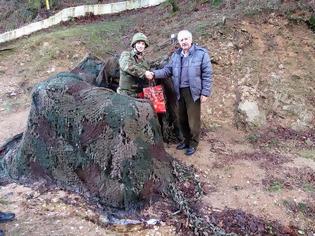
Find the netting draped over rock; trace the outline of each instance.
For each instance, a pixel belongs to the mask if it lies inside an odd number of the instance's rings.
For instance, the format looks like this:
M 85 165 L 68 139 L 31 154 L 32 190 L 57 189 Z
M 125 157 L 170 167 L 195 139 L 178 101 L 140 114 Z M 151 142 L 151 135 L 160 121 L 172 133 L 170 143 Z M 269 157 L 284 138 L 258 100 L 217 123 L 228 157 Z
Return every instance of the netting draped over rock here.
M 96 87 L 86 82 L 78 75 L 71 73 L 60 73 L 40 84 L 33 90 L 31 111 L 29 117 L 27 130 L 24 134 L 20 149 L 17 155 L 8 166 L 11 174 L 16 177 L 30 173 L 48 177 L 68 186 L 80 186 L 87 189 L 94 195 L 100 198 L 101 202 L 116 207 L 127 207 L 143 197 L 144 186 L 155 183 L 159 186 L 164 184 L 158 181 L 171 178 L 170 165 L 170 159 L 164 151 L 160 127 L 156 116 L 150 104 L 144 100 L 140 100 L 117 94 L 109 89 Z

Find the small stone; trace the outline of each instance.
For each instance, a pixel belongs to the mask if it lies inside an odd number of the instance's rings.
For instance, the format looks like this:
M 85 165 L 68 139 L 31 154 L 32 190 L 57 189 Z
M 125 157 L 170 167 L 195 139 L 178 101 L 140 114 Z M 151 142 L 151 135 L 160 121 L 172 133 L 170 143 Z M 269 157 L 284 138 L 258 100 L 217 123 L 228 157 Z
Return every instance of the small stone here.
M 308 146 L 312 146 L 314 143 L 309 139 L 311 138 L 309 138 L 305 140 L 305 142 Z
M 55 72 L 56 68 L 54 67 L 50 68 L 48 71 L 47 69 L 47 73 L 50 73 Z
M 72 59 L 76 59 L 80 58 L 80 55 L 78 54 L 74 54 L 72 57 Z
M 54 198 L 50 201 L 54 202 L 52 203 L 56 203 L 60 200 L 58 198 Z
M 233 49 L 234 45 L 232 42 L 231 43 L 230 41 L 227 45 L 228 47 L 232 47 Z
M 303 79 L 299 76 L 294 74 L 294 75 L 291 76 L 291 79 L 296 80 L 298 80 Z
M 303 235 L 305 235 L 305 232 L 301 230 L 298 230 L 298 234 Z
M 148 225 L 155 225 L 159 223 L 159 220 L 157 219 L 151 219 L 146 222 Z
M 99 218 L 100 222 L 103 222 L 101 223 L 105 224 L 109 223 L 109 220 L 107 216 L 103 215 L 102 214 Z

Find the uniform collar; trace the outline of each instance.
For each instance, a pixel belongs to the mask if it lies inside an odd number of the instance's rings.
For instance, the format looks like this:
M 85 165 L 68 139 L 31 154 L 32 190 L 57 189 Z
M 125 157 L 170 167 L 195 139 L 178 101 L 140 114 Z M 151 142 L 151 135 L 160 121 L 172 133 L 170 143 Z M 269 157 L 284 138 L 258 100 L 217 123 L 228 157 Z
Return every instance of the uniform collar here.
M 134 57 L 137 56 L 137 51 L 134 47 L 131 51 L 131 55 Z M 144 57 L 144 53 L 142 53 L 142 57 Z
M 134 47 L 131 51 L 131 54 L 133 57 L 137 55 L 137 52 L 135 48 Z

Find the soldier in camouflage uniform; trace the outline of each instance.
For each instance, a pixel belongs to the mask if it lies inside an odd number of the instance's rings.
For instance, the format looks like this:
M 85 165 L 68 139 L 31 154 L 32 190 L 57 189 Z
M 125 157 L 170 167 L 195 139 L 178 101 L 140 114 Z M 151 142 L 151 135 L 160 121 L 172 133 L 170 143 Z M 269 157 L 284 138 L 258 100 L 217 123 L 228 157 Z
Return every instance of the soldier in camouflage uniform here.
M 133 37 L 131 43 L 132 51 L 124 51 L 121 55 L 119 61 L 120 71 L 120 75 L 119 86 L 117 90 L 117 93 L 134 97 L 139 97 L 138 93 L 141 93 L 143 88 L 147 82 L 145 73 L 150 67 L 148 62 L 144 58 L 143 51 L 144 53 L 145 48 L 149 46 L 148 40 L 146 36 L 142 33 L 136 33 Z

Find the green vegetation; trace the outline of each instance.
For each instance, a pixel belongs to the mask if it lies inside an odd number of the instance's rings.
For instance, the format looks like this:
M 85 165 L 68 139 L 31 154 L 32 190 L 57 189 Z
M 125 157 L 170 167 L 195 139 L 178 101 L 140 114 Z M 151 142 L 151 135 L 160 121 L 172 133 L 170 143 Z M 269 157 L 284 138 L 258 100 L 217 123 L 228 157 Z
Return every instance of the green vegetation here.
M 314 161 L 315 161 L 315 150 L 313 149 L 304 149 L 300 151 L 299 152 L 298 154 L 303 158 L 310 159 Z
M 9 113 L 15 111 L 22 105 L 21 101 L 15 99 L 12 99 L 4 101 L 2 107 L 6 113 Z
M 312 15 L 308 21 L 309 22 L 307 22 L 310 28 L 315 32 L 315 15 Z
M 268 142 L 268 147 L 277 147 L 279 144 L 280 143 L 278 139 L 276 138 L 271 138 Z
M 104 40 L 108 39 L 113 40 L 119 37 L 121 33 L 121 29 L 125 26 L 127 26 L 127 22 L 121 21 L 111 21 L 103 23 L 98 23 L 86 25 L 80 25 L 66 28 L 58 30 L 53 32 L 47 33 L 40 33 L 27 41 L 31 44 L 36 44 L 43 41 L 48 40 L 55 43 L 62 43 L 56 46 L 64 46 L 64 42 L 68 39 L 70 43 L 72 40 L 83 40 L 84 43 L 91 44 L 97 44 L 101 46 L 104 42 Z M 115 35 L 115 37 L 112 36 Z
M 176 1 L 177 0 L 168 0 L 167 2 L 170 6 L 171 4 L 172 10 L 173 14 L 174 13 L 178 11 L 179 9 L 179 7 Z
M 211 34 L 208 32 L 209 26 L 209 22 L 198 22 L 198 25 L 196 27 L 194 32 L 192 32 L 196 34 L 194 35 L 198 35 L 203 37 L 208 36 Z
M 246 138 L 246 139 L 249 143 L 253 144 L 257 143 L 260 137 L 260 135 L 256 133 L 255 133 L 248 135 Z
M 277 181 L 273 181 L 268 188 L 268 191 L 273 192 L 278 192 L 282 190 L 283 188 L 283 183 L 280 182 L 276 180 Z
M 213 6 L 217 6 L 222 5 L 220 4 L 224 1 L 222 0 L 212 0 L 211 2 Z
M 28 0 L 28 7 L 35 10 L 38 10 L 44 7 L 47 7 L 47 3 L 50 7 L 55 5 L 57 5 L 55 4 L 59 1 L 57 0 L 48 0 L 50 1 L 44 0 Z
M 284 200 L 283 203 L 284 206 L 291 211 L 294 212 L 304 214 L 302 215 L 308 218 L 314 218 L 315 214 L 315 210 L 314 205 L 309 202 L 296 202 L 292 200 Z
M 315 192 L 315 188 L 312 184 L 308 183 L 305 183 L 303 187 L 303 190 L 306 192 Z
M 2 197 L 0 197 L 0 205 L 7 205 L 11 203 L 11 202 L 7 200 Z
M 41 0 L 28 0 L 28 2 L 29 8 L 33 9 L 37 9 L 41 8 Z
M 109 51 L 114 52 L 126 47 L 121 40 L 121 39 L 125 30 L 128 26 L 129 22 L 120 20 L 122 21 L 111 21 L 86 25 L 76 25 L 69 27 L 58 26 L 54 28 L 54 31 L 48 32 L 39 32 L 34 34 L 29 38 L 20 40 L 14 43 L 16 48 L 23 48 L 28 55 L 29 53 L 31 57 L 29 61 L 32 62 L 32 68 L 36 71 L 42 71 L 42 68 L 48 65 L 54 59 L 58 59 L 59 63 L 62 63 L 61 60 L 67 58 L 73 58 L 74 55 L 78 53 L 76 48 L 84 47 L 94 55 L 102 57 Z

